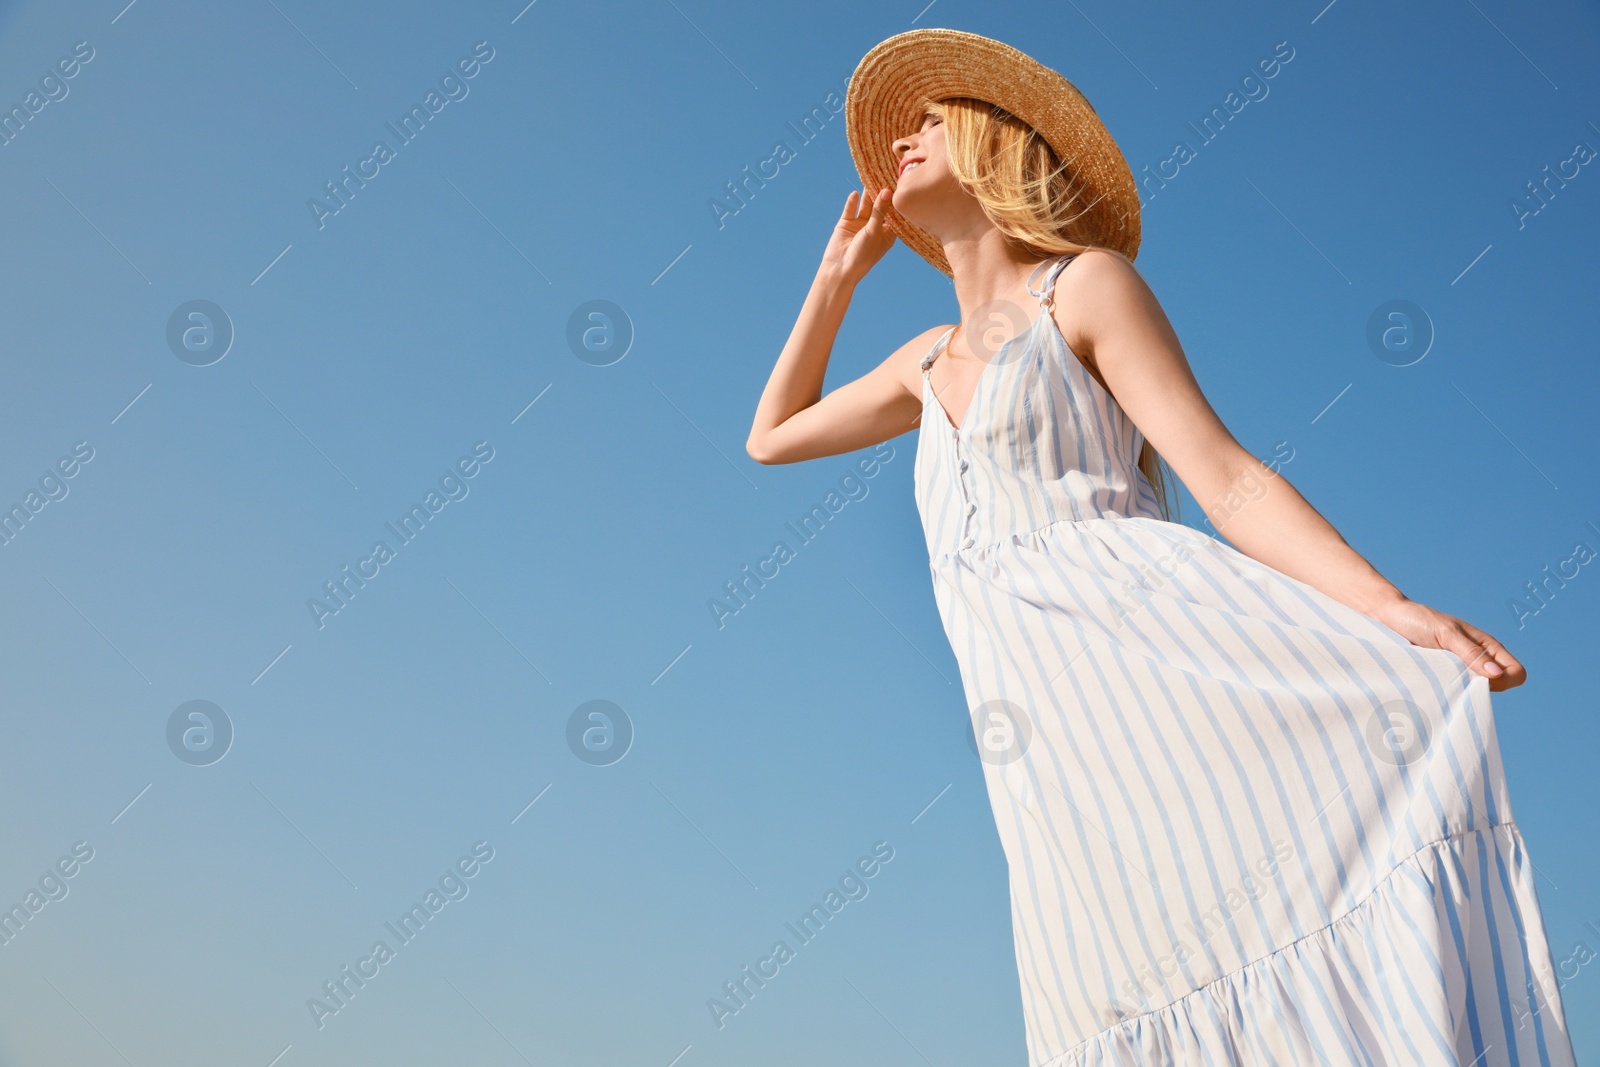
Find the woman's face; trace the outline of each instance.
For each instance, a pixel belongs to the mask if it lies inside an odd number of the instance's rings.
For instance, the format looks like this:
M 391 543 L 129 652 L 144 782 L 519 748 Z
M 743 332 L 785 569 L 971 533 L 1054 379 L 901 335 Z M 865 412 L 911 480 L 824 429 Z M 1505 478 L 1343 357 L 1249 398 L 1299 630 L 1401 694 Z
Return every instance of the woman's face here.
M 891 146 L 896 158 L 898 174 L 891 201 L 896 210 L 906 219 L 931 232 L 939 232 L 941 220 L 960 212 L 963 200 L 972 199 L 955 179 L 949 168 L 943 119 L 930 112 L 925 114 L 917 130 L 894 141 Z

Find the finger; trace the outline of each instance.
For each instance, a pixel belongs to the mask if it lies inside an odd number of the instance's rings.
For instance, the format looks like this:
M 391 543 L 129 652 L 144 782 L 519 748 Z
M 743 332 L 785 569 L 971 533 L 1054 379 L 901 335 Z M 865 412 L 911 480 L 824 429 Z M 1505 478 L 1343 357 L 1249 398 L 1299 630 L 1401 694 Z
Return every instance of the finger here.
M 840 219 L 853 219 L 856 213 L 857 192 L 853 189 L 847 196 L 842 214 Z
M 1527 677 L 1527 672 L 1519 663 L 1514 666 L 1506 668 L 1503 674 L 1491 680 L 1492 688 L 1508 688 L 1523 684 Z
M 1504 669 L 1496 660 L 1490 652 L 1480 646 L 1474 655 L 1475 669 L 1491 679 L 1496 678 L 1505 673 Z
M 1489 652 L 1483 648 L 1479 642 L 1470 637 L 1460 624 L 1447 627 L 1441 641 L 1441 646 L 1457 654 L 1472 671 L 1492 679 L 1504 672 Z
M 1485 632 L 1462 620 L 1459 624 L 1463 630 L 1484 652 L 1487 657 L 1502 669 L 1509 672 L 1512 668 L 1521 669 L 1521 664 L 1504 647 L 1501 643 Z
M 1496 661 L 1500 664 L 1508 676 L 1523 678 L 1527 674 L 1524 665 L 1511 654 L 1503 648 L 1490 649 Z
M 1517 679 L 1510 684 L 1518 684 L 1527 675 L 1524 666 L 1503 645 L 1490 635 L 1467 624 L 1464 624 L 1469 635 L 1473 637 L 1485 651 L 1503 670 L 1507 678 Z
M 880 228 L 886 225 L 886 218 L 888 198 L 885 194 L 888 190 L 880 190 L 873 199 L 870 211 L 870 224 L 874 223 Z
M 865 232 L 870 229 L 876 215 L 875 205 L 869 200 L 864 197 L 859 203 L 859 213 L 853 221 L 860 232 Z

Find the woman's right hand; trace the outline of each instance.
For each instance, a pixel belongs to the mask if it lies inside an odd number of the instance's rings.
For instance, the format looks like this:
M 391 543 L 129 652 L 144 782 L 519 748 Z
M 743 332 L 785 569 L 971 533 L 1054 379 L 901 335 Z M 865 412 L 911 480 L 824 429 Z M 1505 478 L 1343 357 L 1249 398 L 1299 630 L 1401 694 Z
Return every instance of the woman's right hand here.
M 822 260 L 822 268 L 832 271 L 851 285 L 859 282 L 884 255 L 897 239 L 887 225 L 885 216 L 892 192 L 886 188 L 879 191 L 865 214 L 858 214 L 864 202 L 864 190 L 860 195 L 853 189 L 847 198 L 843 212 L 827 245 Z

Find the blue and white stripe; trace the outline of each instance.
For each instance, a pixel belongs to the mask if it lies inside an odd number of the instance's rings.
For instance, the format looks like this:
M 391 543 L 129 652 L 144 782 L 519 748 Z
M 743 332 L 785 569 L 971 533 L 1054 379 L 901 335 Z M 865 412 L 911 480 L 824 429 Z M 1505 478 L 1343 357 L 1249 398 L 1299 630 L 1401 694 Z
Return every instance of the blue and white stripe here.
M 1153 489 L 1135 464 L 1143 435 L 1068 347 L 1048 307 L 1067 255 L 1049 263 L 1037 318 L 986 366 L 959 429 L 936 397 L 928 373 L 950 333 L 923 359 L 924 401 L 914 480 L 940 612 L 985 751 L 984 775 L 1010 874 L 1015 945 L 1031 1067 L 1108 1067 L 1134 1064 L 1572 1067 L 1573 1059 L 1530 863 L 1507 797 L 1487 683 L 1450 652 L 1417 648 L 1384 625 L 1196 530 L 1161 520 Z

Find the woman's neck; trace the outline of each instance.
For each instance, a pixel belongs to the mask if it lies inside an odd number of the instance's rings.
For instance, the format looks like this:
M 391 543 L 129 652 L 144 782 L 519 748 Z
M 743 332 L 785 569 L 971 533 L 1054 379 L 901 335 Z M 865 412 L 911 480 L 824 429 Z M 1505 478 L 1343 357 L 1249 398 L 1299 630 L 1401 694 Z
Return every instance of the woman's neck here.
M 1000 299 L 1015 300 L 1017 292 L 1024 288 L 1029 274 L 1041 262 L 1037 256 L 1007 240 L 1003 234 L 984 218 L 983 225 L 968 233 L 944 239 L 943 251 L 952 270 L 954 287 L 962 322 L 968 321 L 987 304 Z

